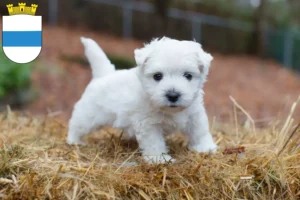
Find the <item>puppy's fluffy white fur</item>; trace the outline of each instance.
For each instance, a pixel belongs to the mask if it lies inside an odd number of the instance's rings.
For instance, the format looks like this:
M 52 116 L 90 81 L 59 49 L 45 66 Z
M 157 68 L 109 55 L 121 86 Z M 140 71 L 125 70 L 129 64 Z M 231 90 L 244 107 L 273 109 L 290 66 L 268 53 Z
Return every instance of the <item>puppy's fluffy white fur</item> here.
M 105 125 L 123 129 L 128 135 L 136 137 L 145 160 L 149 162 L 163 163 L 172 159 L 168 154 L 168 149 L 165 143 L 164 134 L 180 131 L 188 137 L 189 141 L 189 149 L 199 152 L 215 151 L 217 147 L 213 140 L 209 130 L 209 125 L 205 109 L 203 103 L 203 85 L 206 79 L 212 59 L 211 55 L 203 51 L 200 44 L 193 41 L 180 41 L 164 37 L 165 38 L 154 40 L 140 49 L 134 50 L 137 67 L 127 70 L 122 70 L 116 71 L 114 66 L 110 62 L 100 47 L 92 39 L 80 38 L 85 48 L 85 53 L 90 63 L 93 73 L 93 77 L 79 101 L 75 105 L 69 124 L 69 130 L 67 140 L 68 144 L 83 144 L 82 137 L 95 129 Z M 167 95 L 171 93 L 175 95 L 177 99 L 170 101 Z

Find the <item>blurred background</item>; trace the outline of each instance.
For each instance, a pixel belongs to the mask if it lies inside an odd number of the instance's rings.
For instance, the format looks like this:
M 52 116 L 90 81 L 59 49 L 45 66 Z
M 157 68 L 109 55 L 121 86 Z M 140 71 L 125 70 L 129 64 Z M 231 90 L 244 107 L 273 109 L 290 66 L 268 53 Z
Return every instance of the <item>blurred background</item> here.
M 79 39 L 80 36 L 90 37 L 97 41 L 107 54 L 113 63 L 120 69 L 134 67 L 133 50 L 142 46 L 144 42 L 149 42 L 152 38 L 166 36 L 182 40 L 195 40 L 201 43 L 204 49 L 212 54 L 214 58 L 208 80 L 205 86 L 205 103 L 210 119 L 222 122 L 230 122 L 234 120 L 234 104 L 229 97 L 231 96 L 250 114 L 257 124 L 263 124 L 278 119 L 286 118 L 290 110 L 292 103 L 296 101 L 300 94 L 300 0 L 294 0 L 59 0 L 36 0 L 22 2 L 38 4 L 37 15 L 43 16 L 43 45 L 41 54 L 34 62 L 24 65 L 15 64 L 8 60 L 1 50 L 0 55 L 0 111 L 4 111 L 9 104 L 11 108 L 38 115 L 56 116 L 66 122 L 69 118 L 74 104 L 80 97 L 91 77 L 90 69 L 84 56 L 83 49 Z M 6 4 L 11 3 L 17 6 L 18 1 L 12 0 L 1 0 L 0 15 L 8 15 Z M 240 109 L 235 109 L 240 123 L 244 123 L 246 117 Z M 295 110 L 295 118 L 300 117 L 300 108 Z

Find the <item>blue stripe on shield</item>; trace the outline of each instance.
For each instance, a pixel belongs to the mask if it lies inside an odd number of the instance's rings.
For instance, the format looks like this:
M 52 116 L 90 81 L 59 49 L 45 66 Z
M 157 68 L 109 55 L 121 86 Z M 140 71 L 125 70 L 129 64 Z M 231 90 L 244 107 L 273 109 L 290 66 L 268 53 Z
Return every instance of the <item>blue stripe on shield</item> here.
M 42 45 L 42 31 L 3 31 L 3 47 L 41 47 Z

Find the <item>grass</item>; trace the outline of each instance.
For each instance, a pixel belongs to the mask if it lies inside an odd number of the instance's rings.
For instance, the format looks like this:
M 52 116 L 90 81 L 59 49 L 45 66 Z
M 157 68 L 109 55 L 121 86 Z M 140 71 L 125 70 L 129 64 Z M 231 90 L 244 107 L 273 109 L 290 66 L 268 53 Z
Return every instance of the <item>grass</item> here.
M 91 135 L 87 139 L 89 145 L 84 147 L 78 146 L 69 146 L 65 142 L 68 127 L 54 118 L 48 117 L 41 119 L 8 110 L 0 116 L 0 198 L 9 199 L 148 199 L 290 199 L 300 199 L 300 131 L 291 116 L 296 107 L 294 103 L 290 114 L 284 122 L 276 121 L 261 129 L 246 126 L 230 125 L 222 125 L 213 123 L 211 129 L 214 137 L 220 148 L 216 154 L 201 154 L 187 151 L 185 139 L 179 135 L 169 136 L 167 140 L 170 147 L 170 152 L 177 160 L 175 164 L 150 165 L 143 162 L 138 151 L 136 141 L 127 142 L 121 139 L 121 131 L 108 128 Z

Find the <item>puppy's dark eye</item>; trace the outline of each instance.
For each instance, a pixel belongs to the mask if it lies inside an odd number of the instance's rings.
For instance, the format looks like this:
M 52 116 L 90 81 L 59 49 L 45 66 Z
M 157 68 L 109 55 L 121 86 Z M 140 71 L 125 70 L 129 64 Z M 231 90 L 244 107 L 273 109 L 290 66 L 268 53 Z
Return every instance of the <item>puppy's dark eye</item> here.
M 184 72 L 184 76 L 187 80 L 191 81 L 189 80 L 192 80 L 193 76 L 191 74 L 186 72 L 185 74 Z
M 154 79 L 154 80 L 158 81 L 162 80 L 163 76 L 163 74 L 161 73 L 156 73 L 156 75 L 155 73 L 153 77 Z

